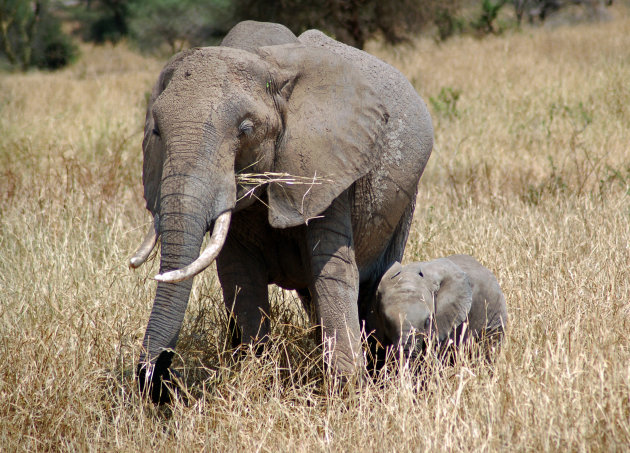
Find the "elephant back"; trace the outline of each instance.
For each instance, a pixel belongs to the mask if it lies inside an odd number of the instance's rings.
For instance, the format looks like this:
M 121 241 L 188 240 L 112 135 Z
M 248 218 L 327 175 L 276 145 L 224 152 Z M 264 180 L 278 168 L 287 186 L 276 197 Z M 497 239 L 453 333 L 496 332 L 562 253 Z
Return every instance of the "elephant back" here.
M 221 43 L 221 46 L 237 48 L 251 52 L 253 52 L 260 47 L 275 45 L 279 45 L 299 42 L 296 36 L 284 25 L 273 23 L 248 20 L 236 24 L 224 38 Z

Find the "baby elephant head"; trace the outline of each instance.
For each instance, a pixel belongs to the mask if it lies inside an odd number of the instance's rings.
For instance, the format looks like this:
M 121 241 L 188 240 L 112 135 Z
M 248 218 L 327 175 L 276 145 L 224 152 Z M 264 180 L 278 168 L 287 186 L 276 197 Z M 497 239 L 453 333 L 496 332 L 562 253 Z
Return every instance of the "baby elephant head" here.
M 394 345 L 401 344 L 407 357 L 414 357 L 418 349 L 423 347 L 430 337 L 440 343 L 444 342 L 454 330 L 458 326 L 465 321 L 472 305 L 472 286 L 466 273 L 448 259 L 442 258 L 424 263 L 414 263 L 404 266 L 397 262 L 384 274 L 377 290 L 377 315 L 383 328 L 386 341 Z M 413 341 L 416 337 L 420 341 Z

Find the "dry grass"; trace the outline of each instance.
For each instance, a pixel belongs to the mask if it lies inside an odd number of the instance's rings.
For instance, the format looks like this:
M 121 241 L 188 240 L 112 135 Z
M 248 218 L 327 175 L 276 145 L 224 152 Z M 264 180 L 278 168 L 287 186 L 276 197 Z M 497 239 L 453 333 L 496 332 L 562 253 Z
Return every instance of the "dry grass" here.
M 86 48 L 78 65 L 55 74 L 0 75 L 0 355 L 7 360 L 0 372 L 0 450 L 143 450 L 399 451 L 431 449 L 437 451 L 522 450 L 622 451 L 630 446 L 630 150 L 630 17 L 621 9 L 612 23 L 530 31 L 485 39 L 456 38 L 442 45 L 420 40 L 416 49 L 374 47 L 370 50 L 398 66 L 412 79 L 433 111 L 437 145 L 422 182 L 406 260 L 427 259 L 458 252 L 471 253 L 496 272 L 508 299 L 510 323 L 503 349 L 492 366 L 466 359 L 444 369 L 428 362 L 424 381 L 403 369 L 385 374 L 359 391 L 341 393 L 328 384 L 301 310 L 290 293 L 275 292 L 274 349 L 260 359 L 248 354 L 238 363 L 225 347 L 225 323 L 213 270 L 197 280 L 178 350 L 191 401 L 162 410 L 140 401 L 131 378 L 153 297 L 156 260 L 132 273 L 125 261 L 141 239 L 148 217 L 143 211 L 140 180 L 143 104 L 162 62 L 140 58 L 122 48 Z

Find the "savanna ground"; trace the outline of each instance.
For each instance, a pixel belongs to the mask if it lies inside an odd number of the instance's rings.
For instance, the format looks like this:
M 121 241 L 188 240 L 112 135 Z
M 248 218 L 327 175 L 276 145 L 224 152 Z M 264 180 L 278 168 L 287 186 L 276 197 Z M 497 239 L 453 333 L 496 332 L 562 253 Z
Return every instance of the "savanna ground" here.
M 250 354 L 237 363 L 225 345 L 226 327 L 214 269 L 197 278 L 178 349 L 178 366 L 185 376 L 189 403 L 158 409 L 139 398 L 132 376 L 153 297 L 157 258 L 136 272 L 128 270 L 127 259 L 143 235 L 150 216 L 143 210 L 140 146 L 146 96 L 163 62 L 138 56 L 123 47 L 84 47 L 81 61 L 60 73 L 0 74 L 0 294 L 0 450 L 124 450 L 397 451 L 419 450 L 450 451 L 628 450 L 630 445 L 630 94 L 630 14 L 619 6 L 612 22 L 553 29 L 528 29 L 482 40 L 459 36 L 441 45 L 421 39 L 415 48 L 371 46 L 369 50 L 403 70 L 429 104 L 435 123 L 435 149 L 422 180 L 405 260 L 429 259 L 454 253 L 471 253 L 496 273 L 508 300 L 510 321 L 503 347 L 492 366 L 465 357 L 447 368 L 428 362 L 425 380 L 416 379 L 405 367 L 387 371 L 359 391 L 339 392 L 322 371 L 322 359 L 296 300 L 288 293 L 274 292 L 274 348 L 259 359 Z

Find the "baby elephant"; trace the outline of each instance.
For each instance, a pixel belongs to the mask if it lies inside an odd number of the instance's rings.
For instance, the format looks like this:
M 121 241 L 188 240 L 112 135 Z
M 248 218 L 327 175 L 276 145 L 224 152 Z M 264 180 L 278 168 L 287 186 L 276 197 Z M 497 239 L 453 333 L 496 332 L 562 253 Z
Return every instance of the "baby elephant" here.
M 494 275 L 470 255 L 454 255 L 426 262 L 416 262 L 403 266 L 397 262 L 384 274 L 377 289 L 376 316 L 381 328 L 386 345 L 402 344 L 406 357 L 414 358 L 425 347 L 427 339 L 431 338 L 444 350 L 449 344 L 460 345 L 471 338 L 491 346 L 500 342 L 508 318 L 505 298 Z

